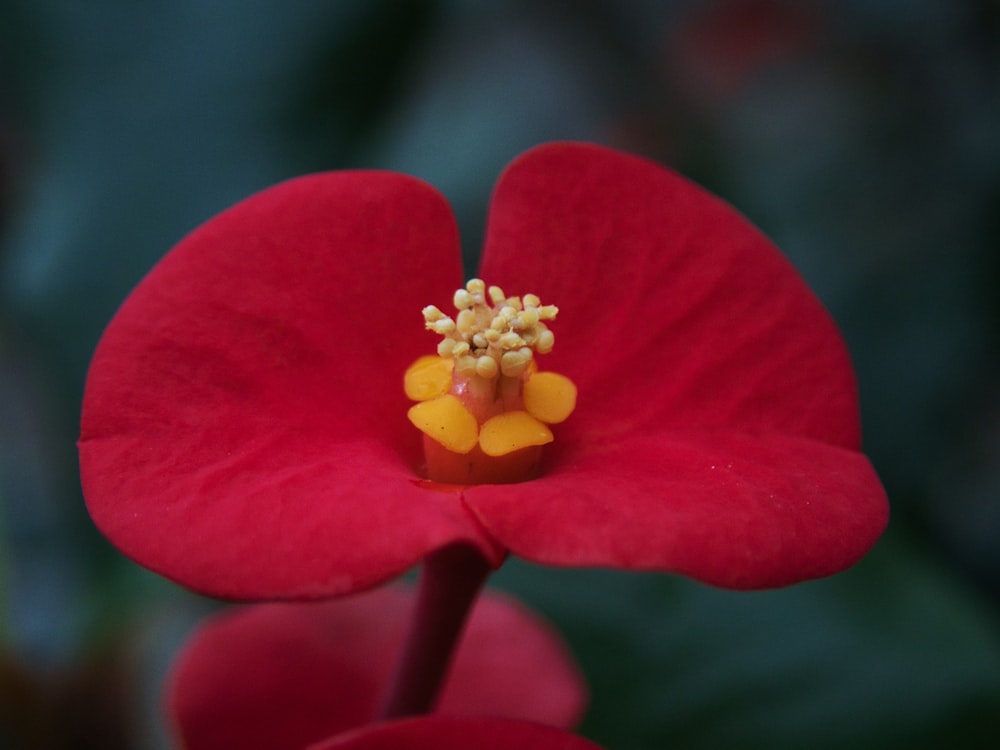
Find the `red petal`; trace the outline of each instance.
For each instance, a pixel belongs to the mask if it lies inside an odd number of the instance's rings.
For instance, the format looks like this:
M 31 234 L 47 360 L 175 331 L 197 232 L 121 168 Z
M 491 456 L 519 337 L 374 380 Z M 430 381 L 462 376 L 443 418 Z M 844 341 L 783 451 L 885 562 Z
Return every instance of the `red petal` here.
M 497 563 L 499 555 L 455 497 L 426 491 L 413 484 L 419 441 L 407 420 L 400 373 L 434 341 L 419 334 L 421 308 L 431 299 L 449 296 L 461 280 L 456 227 L 447 204 L 435 190 L 412 178 L 384 172 L 347 172 L 316 175 L 289 181 L 251 197 L 204 224 L 169 253 L 127 299 L 106 330 L 93 359 L 85 392 L 80 447 L 82 483 L 90 512 L 100 529 L 126 554 L 163 575 L 205 593 L 232 598 L 319 597 L 361 589 L 396 575 L 435 547 L 466 539 Z
M 358 730 L 346 736 L 337 737 L 310 747 L 309 750 L 469 750 L 473 748 L 477 750 L 602 750 L 598 746 L 580 737 L 549 727 L 534 724 L 489 718 L 469 718 L 461 719 L 433 716 L 395 722 Z
M 860 432 L 855 383 L 849 355 L 832 320 L 795 270 L 766 237 L 728 205 L 674 173 L 651 162 L 589 144 L 551 144 L 529 151 L 510 166 L 499 182 L 493 199 L 481 276 L 487 281 L 521 292 L 534 292 L 561 309 L 554 328 L 557 347 L 539 365 L 571 377 L 580 389 L 580 404 L 562 434 L 584 441 L 598 433 L 608 439 L 645 430 L 717 428 L 787 432 L 857 449 Z
M 386 689 L 414 597 L 408 589 L 390 587 L 330 603 L 261 605 L 222 612 L 201 626 L 179 657 L 169 687 L 169 708 L 187 750 L 245 747 L 265 750 L 300 746 L 371 722 Z M 478 600 L 458 651 L 450 680 L 442 696 L 439 713 L 454 715 L 491 715 L 533 720 L 564 727 L 574 726 L 585 708 L 586 692 L 581 676 L 557 634 L 543 621 L 510 598 L 488 593 Z
M 529 484 L 473 488 L 466 493 L 487 527 L 517 555 L 543 564 L 669 571 L 684 574 L 709 584 L 736 589 L 776 587 L 836 573 L 858 561 L 874 543 L 887 523 L 887 506 L 881 484 L 864 455 L 800 437 L 719 432 L 647 435 L 564 452 L 548 473 Z
M 578 409 L 558 430 L 545 476 L 526 485 L 468 487 L 464 496 L 487 528 L 515 553 L 539 562 L 561 565 L 599 565 L 680 572 L 717 585 L 739 588 L 776 586 L 836 572 L 858 560 L 884 530 L 888 513 L 884 491 L 867 460 L 858 452 L 860 429 L 856 389 L 848 354 L 834 323 L 795 271 L 766 238 L 730 207 L 673 173 L 647 161 L 590 145 L 550 144 L 522 155 L 502 177 L 494 198 L 481 276 L 506 288 L 533 292 L 560 307 L 556 349 L 541 365 L 570 376 L 579 387 Z

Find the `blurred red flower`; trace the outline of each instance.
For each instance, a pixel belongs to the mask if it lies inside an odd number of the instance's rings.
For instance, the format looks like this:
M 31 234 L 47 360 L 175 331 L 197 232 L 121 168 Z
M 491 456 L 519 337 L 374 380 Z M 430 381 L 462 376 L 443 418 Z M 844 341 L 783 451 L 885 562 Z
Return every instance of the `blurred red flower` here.
M 822 50 L 825 28 L 829 24 L 819 6 L 784 0 L 718 0 L 692 6 L 679 24 L 672 28 L 663 46 L 666 72 L 672 81 L 700 104 L 721 104 L 741 93 L 761 75 L 791 62 L 802 63 Z
M 545 361 L 579 386 L 578 408 L 546 450 L 541 477 L 523 483 L 442 488 L 420 479 L 420 435 L 410 426 L 400 379 L 407 365 L 434 346 L 421 329 L 420 310 L 429 303 L 443 304 L 463 282 L 455 222 L 443 197 L 416 178 L 380 171 L 333 172 L 295 179 L 252 196 L 207 222 L 165 256 L 122 305 L 97 347 L 85 387 L 80 450 L 83 491 L 95 523 L 126 555 L 181 584 L 212 595 L 245 599 L 325 597 L 367 588 L 400 574 L 430 552 L 454 542 L 471 545 L 496 566 L 508 551 L 538 563 L 677 572 L 717 586 L 745 589 L 778 586 L 832 574 L 856 562 L 881 534 L 889 516 L 883 488 L 860 448 L 859 408 L 849 355 L 832 320 L 785 258 L 734 209 L 671 171 L 647 161 L 590 144 L 554 143 L 532 149 L 505 170 L 493 197 L 479 277 L 505 288 L 530 291 L 560 305 L 557 346 Z
M 400 587 L 384 587 L 358 596 L 320 603 L 280 603 L 248 606 L 222 612 L 205 621 L 195 632 L 175 662 L 167 692 L 168 713 L 186 750 L 247 747 L 263 750 L 297 747 L 374 722 L 380 712 L 404 638 L 404 622 L 414 603 L 413 591 Z M 436 709 L 441 715 L 490 716 L 529 720 L 568 729 L 578 724 L 588 702 L 584 680 L 560 637 L 546 622 L 509 597 L 487 592 L 476 602 Z

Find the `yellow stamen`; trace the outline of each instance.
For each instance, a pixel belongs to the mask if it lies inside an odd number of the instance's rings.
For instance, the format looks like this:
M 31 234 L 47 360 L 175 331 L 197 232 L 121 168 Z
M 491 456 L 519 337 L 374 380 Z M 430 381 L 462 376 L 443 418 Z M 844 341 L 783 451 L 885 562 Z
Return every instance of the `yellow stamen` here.
M 418 403 L 409 409 L 408 418 L 419 430 L 451 451 L 462 454 L 468 453 L 477 443 L 479 430 L 475 417 L 464 407 L 459 399 L 452 395 L 446 395 L 439 398 Z
M 452 296 L 456 312 L 452 318 L 433 305 L 423 308 L 425 328 L 443 337 L 437 346 L 437 357 L 423 357 L 407 370 L 404 380 L 407 396 L 420 402 L 409 410 L 410 421 L 423 432 L 427 478 L 437 482 L 464 484 L 518 482 L 532 479 L 540 472 L 542 446 L 553 441 L 553 434 L 547 425 L 565 421 L 575 407 L 577 392 L 572 382 L 562 375 L 538 372 L 536 356 L 552 351 L 555 336 L 546 324 L 557 316 L 558 307 L 542 304 L 538 295 L 508 296 L 499 286 L 487 286 L 481 279 L 472 279 Z
M 408 368 L 404 376 L 404 387 L 407 397 L 415 401 L 427 401 L 446 394 L 451 387 L 454 364 L 454 359 L 428 355 L 419 358 Z
M 569 378 L 554 372 L 538 372 L 530 376 L 523 386 L 522 395 L 526 411 L 540 421 L 549 424 L 557 424 L 567 419 L 575 408 L 577 395 L 577 388 Z
M 509 297 L 497 286 L 487 287 L 481 279 L 471 279 L 463 289 L 456 290 L 452 300 L 457 313 L 453 319 L 433 305 L 425 307 L 423 311 L 426 327 L 444 337 L 436 349 L 441 357 L 472 358 L 459 363 L 455 371 L 470 378 L 473 374 L 486 379 L 493 379 L 500 376 L 519 377 L 525 372 L 535 353 L 548 353 L 554 345 L 554 335 L 545 324 L 556 317 L 559 309 L 553 305 L 542 305 L 539 297 L 533 294 Z M 496 362 L 496 369 L 482 361 L 485 356 Z
M 487 420 L 481 427 L 479 437 L 479 445 L 483 452 L 490 456 L 502 456 L 526 447 L 543 445 L 553 441 L 553 435 L 547 426 L 524 411 L 512 411 L 499 414 Z

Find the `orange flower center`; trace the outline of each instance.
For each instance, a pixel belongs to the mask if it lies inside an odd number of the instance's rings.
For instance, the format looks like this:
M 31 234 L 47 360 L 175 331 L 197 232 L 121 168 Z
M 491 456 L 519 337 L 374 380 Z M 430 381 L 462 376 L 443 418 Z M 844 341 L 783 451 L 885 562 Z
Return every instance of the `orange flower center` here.
M 545 323 L 554 319 L 559 311 L 554 305 L 542 305 L 536 294 L 508 298 L 498 286 L 487 287 L 481 279 L 473 279 L 455 293 L 453 302 L 458 314 L 451 318 L 432 305 L 423 310 L 426 328 L 442 335 L 436 355 L 421 357 L 407 369 L 403 382 L 408 397 L 418 402 L 408 411 L 409 420 L 423 433 L 428 480 L 456 484 L 504 483 L 524 481 L 538 475 L 542 446 L 555 439 L 548 425 L 564 422 L 575 408 L 577 387 L 564 375 L 536 370 L 535 355 L 548 353 L 554 346 L 554 336 Z

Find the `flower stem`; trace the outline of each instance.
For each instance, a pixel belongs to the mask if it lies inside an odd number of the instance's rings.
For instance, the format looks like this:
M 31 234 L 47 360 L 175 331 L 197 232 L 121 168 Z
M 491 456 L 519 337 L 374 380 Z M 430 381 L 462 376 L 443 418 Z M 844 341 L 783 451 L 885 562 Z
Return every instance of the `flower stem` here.
M 380 717 L 386 719 L 429 713 L 434 707 L 468 614 L 491 569 L 487 561 L 473 548 L 459 544 L 446 547 L 429 554 L 424 560 L 417 603 L 406 639 Z

